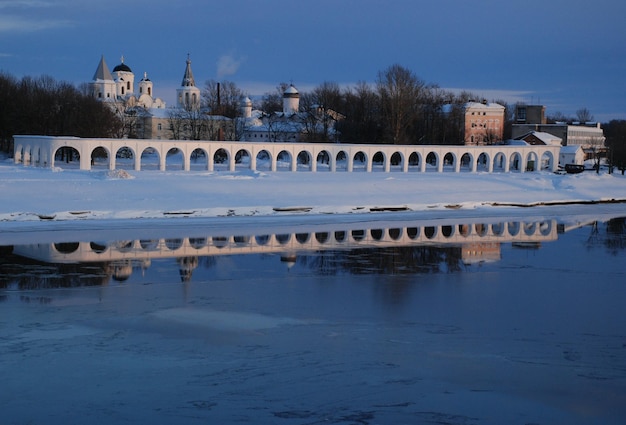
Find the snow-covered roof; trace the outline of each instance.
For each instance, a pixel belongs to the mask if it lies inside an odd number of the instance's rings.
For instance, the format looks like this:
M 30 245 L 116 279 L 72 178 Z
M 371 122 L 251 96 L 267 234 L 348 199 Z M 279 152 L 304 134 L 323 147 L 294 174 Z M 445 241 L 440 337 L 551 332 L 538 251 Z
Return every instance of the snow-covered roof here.
M 570 145 L 566 146 L 562 146 L 560 150 L 560 153 L 565 154 L 575 154 L 578 150 L 582 150 L 582 147 L 579 145 Z

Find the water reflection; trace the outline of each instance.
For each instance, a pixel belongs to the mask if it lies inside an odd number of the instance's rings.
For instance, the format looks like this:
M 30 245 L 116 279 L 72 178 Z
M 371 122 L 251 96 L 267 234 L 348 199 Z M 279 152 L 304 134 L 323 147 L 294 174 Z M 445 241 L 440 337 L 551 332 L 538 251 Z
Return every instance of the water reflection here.
M 500 261 L 502 244 L 510 244 L 515 248 L 539 250 L 543 243 L 556 241 L 559 233 L 567 232 L 571 227 L 551 219 L 536 221 L 501 221 L 484 219 L 478 222 L 436 224 L 432 221 L 414 221 L 400 224 L 393 222 L 386 228 L 379 222 L 329 225 L 304 233 L 301 228 L 281 229 L 273 234 L 261 228 L 254 234 L 221 234 L 215 230 L 191 236 L 128 239 L 112 241 L 55 242 L 2 247 L 3 253 L 0 269 L 0 288 L 27 289 L 108 285 L 111 281 L 124 282 L 134 273 L 144 273 L 151 265 L 153 260 L 176 259 L 181 282 L 190 282 L 197 266 L 212 267 L 219 256 L 238 255 L 273 255 L 280 261 L 290 266 L 297 263 L 321 275 L 329 275 L 347 272 L 353 274 L 392 274 L 458 272 L 470 265 Z M 603 223 L 593 222 L 590 243 L 603 243 L 615 254 L 626 247 L 626 224 L 624 218 L 615 218 Z

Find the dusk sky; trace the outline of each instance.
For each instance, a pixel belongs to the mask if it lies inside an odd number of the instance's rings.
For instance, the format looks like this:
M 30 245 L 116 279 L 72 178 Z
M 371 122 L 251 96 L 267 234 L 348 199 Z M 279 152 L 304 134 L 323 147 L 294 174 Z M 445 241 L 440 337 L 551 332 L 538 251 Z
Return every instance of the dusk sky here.
M 348 88 L 359 81 L 374 83 L 379 73 L 395 63 L 405 67 L 425 82 L 446 89 L 467 90 L 485 98 L 546 105 L 548 115 L 557 112 L 573 116 L 579 108 L 588 108 L 596 120 L 626 119 L 626 2 L 622 0 L 541 0 L 515 1 L 489 0 L 383 0 L 232 0 L 218 1 L 196 0 L 0 0 L 0 72 L 18 77 L 46 75 L 76 84 L 91 81 L 102 54 L 111 70 L 123 57 L 139 82 L 145 71 L 153 82 L 155 95 L 173 106 L 176 88 L 180 86 L 188 53 L 197 84 L 201 89 L 208 79 L 232 81 L 251 97 L 275 90 L 280 82 L 291 82 L 301 91 L 307 91 L 327 80 Z

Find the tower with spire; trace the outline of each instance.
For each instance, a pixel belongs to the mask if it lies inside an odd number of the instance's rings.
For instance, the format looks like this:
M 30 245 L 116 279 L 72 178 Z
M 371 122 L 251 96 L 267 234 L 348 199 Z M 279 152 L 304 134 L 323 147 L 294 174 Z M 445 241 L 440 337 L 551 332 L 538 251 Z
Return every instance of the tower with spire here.
M 191 61 L 188 54 L 186 62 L 186 67 L 181 86 L 177 91 L 177 107 L 188 110 L 198 110 L 200 107 L 200 89 L 196 87 L 191 66 Z
M 117 86 L 104 58 L 103 54 L 99 62 L 92 81 L 89 85 L 93 97 L 99 100 L 112 102 L 116 101 L 117 93 Z

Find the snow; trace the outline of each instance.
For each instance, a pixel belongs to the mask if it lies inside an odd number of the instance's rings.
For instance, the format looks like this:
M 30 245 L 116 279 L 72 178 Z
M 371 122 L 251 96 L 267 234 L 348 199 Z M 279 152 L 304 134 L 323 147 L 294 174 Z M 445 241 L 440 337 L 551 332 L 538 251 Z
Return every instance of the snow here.
M 243 216 L 345 214 L 375 214 L 371 211 L 400 210 L 416 212 L 433 211 L 472 210 L 479 216 L 502 207 L 493 204 L 534 205 L 559 202 L 626 200 L 626 177 L 619 174 L 587 172 L 575 175 L 561 175 L 545 172 L 511 173 L 393 172 L 319 172 L 299 171 L 257 172 L 242 168 L 235 171 L 142 171 L 112 170 L 87 171 L 57 168 L 53 170 L 13 164 L 9 159 L 0 162 L 0 229 L 14 226 L 19 222 L 45 221 L 55 222 L 72 220 L 162 218 Z

